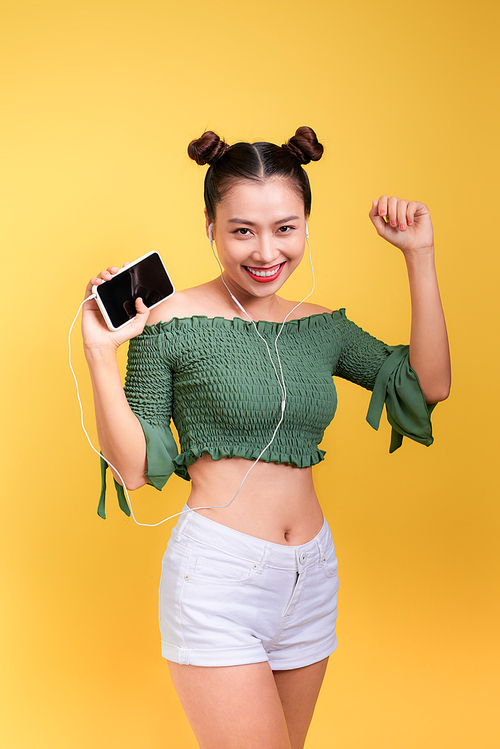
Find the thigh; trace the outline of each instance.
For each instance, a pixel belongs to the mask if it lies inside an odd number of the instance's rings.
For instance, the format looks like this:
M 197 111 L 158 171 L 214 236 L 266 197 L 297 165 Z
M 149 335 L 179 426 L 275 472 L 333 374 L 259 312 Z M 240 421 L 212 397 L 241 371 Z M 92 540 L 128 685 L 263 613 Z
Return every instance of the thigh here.
M 287 725 L 290 741 L 291 749 L 302 749 L 313 714 L 328 662 L 328 658 L 308 666 L 295 669 L 274 671 L 274 678 L 282 705 Z
M 291 749 L 285 718 L 275 679 L 267 662 L 237 666 L 217 667 L 206 667 L 182 665 L 169 661 L 170 674 L 180 700 L 201 749 Z

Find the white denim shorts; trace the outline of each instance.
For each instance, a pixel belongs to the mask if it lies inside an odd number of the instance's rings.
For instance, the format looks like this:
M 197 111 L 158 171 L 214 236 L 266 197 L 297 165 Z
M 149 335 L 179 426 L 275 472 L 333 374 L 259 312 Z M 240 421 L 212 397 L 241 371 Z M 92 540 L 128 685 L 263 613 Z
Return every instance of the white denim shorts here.
M 171 535 L 163 560 L 159 599 L 159 615 L 163 657 L 176 663 L 210 667 L 238 665 L 268 661 L 273 670 L 299 668 L 319 661 L 330 655 L 337 647 L 336 616 L 338 585 L 337 562 L 333 540 L 326 520 L 317 536 L 302 546 L 290 546 L 273 543 L 239 532 L 211 520 L 195 512 L 189 512 L 181 516 Z

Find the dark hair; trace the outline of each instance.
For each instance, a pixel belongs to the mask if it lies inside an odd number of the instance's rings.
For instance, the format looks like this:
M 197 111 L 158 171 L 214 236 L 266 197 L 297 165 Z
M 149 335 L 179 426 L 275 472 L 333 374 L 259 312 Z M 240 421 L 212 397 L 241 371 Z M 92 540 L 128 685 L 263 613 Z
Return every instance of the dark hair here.
M 311 193 L 309 179 L 302 165 L 320 159 L 323 153 L 323 147 L 318 141 L 315 133 L 310 127 L 299 127 L 292 138 L 281 146 L 266 142 L 249 143 L 241 142 L 229 146 L 212 131 L 207 131 L 198 139 L 191 141 L 188 147 L 188 155 L 200 165 L 206 164 L 210 165 L 205 178 L 204 195 L 207 212 L 210 220 L 215 221 L 216 207 L 235 183 L 245 180 L 262 181 L 275 176 L 288 179 L 303 199 L 305 214 L 308 218 L 311 208 Z

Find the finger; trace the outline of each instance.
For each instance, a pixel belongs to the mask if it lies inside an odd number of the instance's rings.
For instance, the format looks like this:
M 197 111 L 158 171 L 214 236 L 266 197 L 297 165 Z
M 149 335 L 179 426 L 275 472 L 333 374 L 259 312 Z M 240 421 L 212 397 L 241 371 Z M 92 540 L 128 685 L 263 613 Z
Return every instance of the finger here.
M 405 231 L 407 227 L 407 211 L 408 201 L 400 199 L 402 200 L 398 200 L 397 207 L 397 216 L 398 226 L 400 231 Z
M 136 315 L 135 320 L 132 324 L 136 326 L 141 332 L 146 324 L 150 313 L 150 309 L 144 304 L 143 299 L 140 297 L 135 300 Z
M 379 216 L 387 217 L 387 203 L 388 199 L 386 195 L 382 195 L 379 199 L 378 204 L 378 212 Z
M 369 214 L 370 218 L 372 219 L 378 215 L 378 201 L 375 199 L 373 199 Z
M 417 201 L 415 201 L 416 203 L 415 218 L 419 218 L 425 215 L 430 215 L 429 207 L 425 204 Z
M 98 276 L 92 278 L 89 283 L 92 285 L 99 285 L 106 281 L 109 281 L 113 276 L 109 269 L 108 270 L 104 270 L 100 272 Z
M 398 198 L 392 195 L 388 200 L 387 207 L 389 223 L 393 228 L 397 227 L 397 206 Z
M 102 282 L 102 279 L 98 277 L 94 277 L 89 280 L 85 290 L 84 299 L 86 299 L 94 293 L 93 290 L 95 286 L 99 286 Z
M 90 279 L 89 286 L 98 285 L 102 284 L 104 279 L 99 276 L 98 276 Z
M 149 309 L 144 303 L 142 298 L 138 297 L 136 300 L 135 305 L 136 310 L 139 315 L 148 314 L 150 310 Z
M 412 226 L 417 208 L 418 204 L 416 201 L 411 201 L 408 203 L 407 212 L 407 224 L 408 226 Z
M 379 234 L 383 234 L 385 227 L 384 217 L 380 215 L 379 201 L 374 199 L 372 202 L 372 206 L 370 211 L 369 216 L 376 229 Z
M 112 279 L 117 272 L 118 274 L 119 268 L 116 266 L 109 266 L 107 270 L 103 270 L 99 275 L 103 280 L 108 281 Z

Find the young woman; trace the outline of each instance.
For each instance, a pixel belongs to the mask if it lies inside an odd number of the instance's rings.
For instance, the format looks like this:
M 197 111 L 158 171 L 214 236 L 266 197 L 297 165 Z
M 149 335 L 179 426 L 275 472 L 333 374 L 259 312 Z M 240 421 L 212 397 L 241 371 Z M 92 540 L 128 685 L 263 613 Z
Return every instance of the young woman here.
M 323 150 L 311 128 L 303 127 L 282 147 L 267 143 L 227 145 L 210 131 L 191 143 L 187 152 L 200 164 L 210 163 L 205 182 L 206 234 L 215 244 L 224 273 L 207 283 L 179 292 L 150 312 L 138 299 L 136 320 L 117 332 L 108 331 L 94 301 L 84 306 L 83 339 L 94 390 L 96 416 L 101 452 L 118 470 L 129 490 L 150 483 L 160 490 L 173 471 L 193 482 L 188 505 L 173 531 L 164 558 L 160 593 L 162 646 L 176 690 L 202 749 L 298 749 L 303 746 L 328 660 L 336 645 L 335 627 L 338 580 L 334 545 L 314 489 L 311 466 L 324 458 L 318 445 L 337 408 L 332 374 L 349 379 L 373 391 L 368 419 L 376 428 L 384 402 L 393 431 L 392 449 L 399 447 L 403 434 L 428 445 L 432 440 L 428 405 L 447 398 L 450 385 L 449 353 L 434 264 L 433 228 L 425 204 L 384 196 L 373 202 L 369 215 L 378 233 L 403 252 L 408 269 L 412 306 L 411 345 L 390 347 L 349 321 L 343 313 L 305 302 L 299 304 L 278 296 L 282 286 L 303 259 L 311 201 L 309 182 L 302 165 L 321 157 Z M 117 366 L 116 349 L 130 339 L 125 393 Z M 111 267 L 90 280 L 87 290 L 111 278 L 119 268 Z M 172 416 L 180 437 L 180 454 L 168 426 Z

